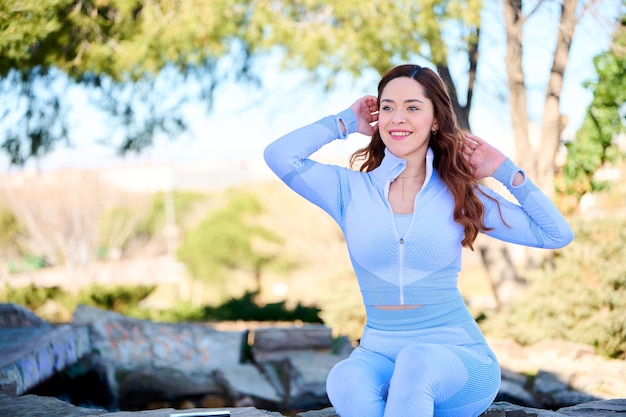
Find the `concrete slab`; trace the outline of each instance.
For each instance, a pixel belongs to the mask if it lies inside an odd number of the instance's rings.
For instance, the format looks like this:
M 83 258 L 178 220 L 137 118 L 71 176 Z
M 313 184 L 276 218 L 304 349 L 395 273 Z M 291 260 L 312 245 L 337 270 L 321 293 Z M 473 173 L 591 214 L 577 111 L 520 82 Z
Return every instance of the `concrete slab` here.
M 0 327 L 0 391 L 13 397 L 23 394 L 52 375 L 75 363 L 80 359 L 90 353 L 89 330 L 87 326 L 80 326 L 68 324 L 60 325 L 54 325 L 36 320 L 30 321 L 10 319 L 6 317 L 2 321 L 4 326 Z

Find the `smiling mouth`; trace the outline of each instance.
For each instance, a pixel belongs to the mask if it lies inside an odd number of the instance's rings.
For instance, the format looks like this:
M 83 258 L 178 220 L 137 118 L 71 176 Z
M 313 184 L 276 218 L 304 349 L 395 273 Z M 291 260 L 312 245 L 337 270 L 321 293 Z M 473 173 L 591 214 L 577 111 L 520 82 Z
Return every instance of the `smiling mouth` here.
M 394 132 L 389 132 L 390 136 L 393 138 L 401 139 L 406 137 L 412 134 L 412 132 L 404 131 L 392 131 Z

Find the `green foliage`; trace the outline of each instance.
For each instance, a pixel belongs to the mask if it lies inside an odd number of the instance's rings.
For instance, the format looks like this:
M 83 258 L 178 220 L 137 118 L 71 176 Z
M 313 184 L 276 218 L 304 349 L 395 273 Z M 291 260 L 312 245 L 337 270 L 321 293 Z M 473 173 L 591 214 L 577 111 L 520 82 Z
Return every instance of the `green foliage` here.
M 262 207 L 256 197 L 251 194 L 240 194 L 231 196 L 228 202 L 224 207 L 214 210 L 196 227 L 187 231 L 177 253 L 177 258 L 186 265 L 188 270 L 193 277 L 219 285 L 224 272 L 229 269 L 240 269 L 252 271 L 258 280 L 262 269 L 276 258 L 276 251 L 270 246 L 281 242 L 280 238 L 270 230 L 256 224 L 256 219 L 262 212 Z
M 45 257 L 30 254 L 26 254 L 19 259 L 10 259 L 8 262 L 8 269 L 10 273 L 16 273 L 28 271 L 28 272 L 37 271 L 50 265 L 46 263 Z
M 309 307 L 298 304 L 293 310 L 289 310 L 283 302 L 272 303 L 260 306 L 254 302 L 255 292 L 247 292 L 240 298 L 231 298 L 221 305 L 216 307 L 208 306 L 203 308 L 202 320 L 215 321 L 235 321 L 239 320 L 250 321 L 300 321 L 308 323 L 321 323 L 322 321 L 319 315 L 320 309 L 316 307 Z
M 163 229 L 168 216 L 167 211 L 171 209 L 173 214 L 178 218 L 184 218 L 187 213 L 193 208 L 195 204 L 205 199 L 206 195 L 200 193 L 188 191 L 175 191 L 171 193 L 166 193 L 160 192 L 155 194 L 152 199 L 152 204 L 146 215 L 138 225 L 138 233 L 153 236 L 158 232 Z M 173 205 L 168 208 L 168 204 Z
M 284 52 L 285 65 L 312 71 L 329 86 L 335 84 L 337 74 L 346 72 L 359 77 L 365 72 L 383 73 L 396 63 L 421 56 L 443 68 L 450 50 L 476 50 L 482 0 L 458 1 L 416 0 L 366 2 L 349 0 L 339 2 L 325 0 L 266 2 L 235 0 L 189 1 L 169 0 L 142 1 L 138 0 L 41 0 L 37 1 L 7 0 L 0 3 L 0 94 L 15 97 L 18 104 L 7 108 L 7 115 L 20 120 L 4 133 L 1 145 L 13 164 L 23 164 L 29 158 L 50 152 L 59 143 L 71 139 L 65 100 L 67 88 L 77 83 L 94 93 L 94 100 L 112 120 L 110 124 L 124 136 L 117 147 L 120 153 L 137 152 L 152 145 L 158 133 L 174 138 L 187 128 L 187 119 L 181 109 L 188 100 L 210 101 L 217 84 L 227 79 L 255 81 L 253 60 L 279 48 Z M 448 46 L 442 37 L 443 26 L 456 29 L 456 44 Z M 172 90 L 172 85 L 193 84 L 193 88 Z M 107 143 L 117 132 L 109 132 L 101 139 Z M 62 85 L 61 90 L 49 87 Z
M 41 307 L 49 300 L 53 300 L 58 299 L 62 296 L 63 292 L 61 288 L 56 286 L 52 287 L 43 287 L 31 285 L 19 288 L 14 288 L 8 285 L 5 285 L 5 289 L 1 296 L 2 302 L 8 302 L 22 305 L 34 311 L 35 311 Z
M 203 200 L 206 196 L 202 194 L 193 192 L 177 192 L 167 193 L 159 192 L 153 196 L 151 205 L 147 212 L 139 221 L 136 228 L 136 234 L 139 236 L 154 237 L 163 230 L 167 220 L 167 210 L 171 209 L 174 215 L 179 219 L 183 218 L 193 207 L 197 203 Z M 172 207 L 167 207 L 169 197 L 169 203 Z
M 579 199 L 586 193 L 605 189 L 608 184 L 593 177 L 597 171 L 606 163 L 616 162 L 621 156 L 615 141 L 616 136 L 626 131 L 626 75 L 626 18 L 622 18 L 621 25 L 615 33 L 611 49 L 595 58 L 594 62 L 598 77 L 597 81 L 587 83 L 587 87 L 593 90 L 593 99 L 588 109 L 582 126 L 577 133 L 575 141 L 567 144 L 568 157 L 562 181 L 558 186 L 559 191 L 568 194 L 575 195 Z
M 59 19 L 59 14 L 64 10 L 68 10 L 74 0 L 45 0 L 33 2 L 28 2 L 21 0 L 6 0 L 0 3 L 0 57 L 0 76 L 6 76 L 10 70 L 17 67 L 21 68 L 32 65 L 36 62 L 34 47 L 61 29 L 62 23 Z
M 141 301 L 145 300 L 156 288 L 154 285 L 124 286 L 125 285 L 109 286 L 95 285 L 80 293 L 78 298 L 80 303 L 123 314 L 127 314 L 139 308 Z
M 480 23 L 481 0 L 440 2 L 431 0 L 392 1 L 388 0 L 369 2 L 347 0 L 339 2 L 324 0 L 285 1 L 255 8 L 248 23 L 245 38 L 252 45 L 251 39 L 260 39 L 262 47 L 269 48 L 278 45 L 285 53 L 285 62 L 292 66 L 318 72 L 331 86 L 334 80 L 333 75 L 345 71 L 360 77 L 365 69 L 372 69 L 379 74 L 384 73 L 399 61 L 405 61 L 419 55 L 436 64 L 446 63 L 448 47 L 442 40 L 441 26 L 448 24 L 457 26 L 462 36 L 461 42 L 468 42 Z
M 234 321 L 261 321 L 321 323 L 320 309 L 314 306 L 305 306 L 298 304 L 292 309 L 287 308 L 284 302 L 273 303 L 262 306 L 256 304 L 254 299 L 257 293 L 247 292 L 240 298 L 231 298 L 221 305 L 215 306 L 193 307 L 184 302 L 165 310 L 156 310 L 144 308 L 140 305 L 154 290 L 155 286 L 123 286 L 107 287 L 97 285 L 81 291 L 77 294 L 70 294 L 58 287 L 39 287 L 31 285 L 23 288 L 5 287 L 5 291 L 0 294 L 0 301 L 23 305 L 49 321 L 59 321 L 60 315 L 47 317 L 39 311 L 47 302 L 53 301 L 66 311 L 65 320 L 79 304 L 88 305 L 105 310 L 118 312 L 129 317 L 164 322 L 179 322 Z
M 130 286 L 113 286 L 109 287 L 97 285 L 84 289 L 77 293 L 70 293 L 57 286 L 51 288 L 32 285 L 16 288 L 6 285 L 4 290 L 0 295 L 0 301 L 18 304 L 25 306 L 48 321 L 67 321 L 72 313 L 79 304 L 87 305 L 139 318 L 148 318 L 152 313 L 141 307 L 141 303 L 154 291 L 155 287 L 150 285 Z M 57 309 L 52 316 L 48 316 L 46 312 L 40 310 L 48 302 L 56 303 Z
M 21 253 L 20 246 L 18 241 L 19 237 L 24 233 L 24 229 L 12 211 L 5 208 L 0 208 L 0 252 L 7 254 L 11 252 Z
M 200 193 L 190 192 L 178 192 L 166 193 L 160 192 L 154 194 L 148 208 L 136 206 L 120 206 L 112 208 L 103 217 L 100 224 L 99 237 L 99 257 L 105 257 L 111 249 L 125 250 L 134 244 L 140 245 L 162 236 L 165 229 L 168 215 L 178 224 L 187 216 L 196 203 L 203 201 L 207 196 Z
M 17 69 L 25 72 L 36 67 L 48 68 L 56 67 L 76 79 L 83 79 L 92 74 L 105 74 L 118 81 L 129 78 L 137 80 L 149 74 L 155 74 L 167 66 L 173 64 L 183 68 L 200 64 L 204 59 L 219 57 L 228 51 L 230 40 L 237 34 L 247 13 L 246 2 L 234 0 L 213 0 L 209 2 L 182 2 L 174 0 L 161 0 L 148 2 L 137 0 L 41 0 L 34 2 L 19 0 L 7 0 L 0 3 L 0 76 L 6 76 L 10 70 Z
M 545 339 L 558 339 L 594 345 L 599 354 L 615 358 L 626 359 L 626 322 L 623 315 L 626 310 L 626 248 L 626 220 L 622 218 L 607 218 L 587 221 L 579 220 L 573 224 L 576 234 L 574 242 L 557 253 L 555 271 L 544 271 L 532 277 L 532 287 L 511 305 L 508 311 L 488 316 L 481 324 L 486 333 L 507 337 L 512 337 L 522 344 L 532 344 Z
M 181 113 L 182 104 L 196 91 L 199 100 L 211 100 L 213 91 L 219 80 L 234 76 L 245 78 L 249 70 L 249 49 L 240 33 L 254 4 L 241 0 L 213 0 L 205 2 L 183 2 L 176 0 L 141 1 L 137 0 L 43 0 L 35 1 L 7 0 L 0 3 L 0 94 L 12 97 L 6 113 L 0 107 L 0 113 L 14 121 L 12 127 L 3 133 L 2 147 L 10 157 L 13 164 L 22 165 L 28 158 L 42 155 L 52 150 L 56 144 L 70 139 L 65 89 L 76 83 L 88 88 L 94 95 L 94 101 L 113 121 L 110 125 L 112 130 L 123 130 L 124 137 L 118 147 L 119 152 L 138 151 L 150 145 L 159 132 L 175 138 L 185 127 L 185 118 Z M 176 73 L 175 84 L 188 80 L 194 81 L 194 88 L 179 94 L 171 90 L 172 79 L 167 79 L 164 87 L 158 84 L 157 76 Z M 226 70 L 218 71 L 217 62 L 226 55 L 234 58 Z M 108 143 L 114 135 L 110 132 L 101 139 Z

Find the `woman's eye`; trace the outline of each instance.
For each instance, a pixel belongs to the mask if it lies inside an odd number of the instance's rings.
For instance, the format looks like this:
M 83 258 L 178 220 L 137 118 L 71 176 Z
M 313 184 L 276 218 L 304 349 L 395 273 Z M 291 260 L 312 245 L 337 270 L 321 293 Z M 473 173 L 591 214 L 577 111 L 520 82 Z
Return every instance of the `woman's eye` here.
M 420 109 L 416 106 L 409 106 L 408 109 L 410 111 L 417 111 Z
M 385 105 L 380 109 L 383 111 L 389 111 L 391 110 L 391 106 L 387 105 Z

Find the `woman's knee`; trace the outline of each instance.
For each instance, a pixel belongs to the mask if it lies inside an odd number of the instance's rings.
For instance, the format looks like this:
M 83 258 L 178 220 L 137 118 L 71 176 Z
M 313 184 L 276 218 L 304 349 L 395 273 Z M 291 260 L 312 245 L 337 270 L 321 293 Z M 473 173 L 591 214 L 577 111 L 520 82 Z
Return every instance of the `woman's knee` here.
M 382 364 L 379 357 L 369 363 L 361 358 L 352 357 L 340 362 L 331 369 L 326 382 L 327 395 L 338 413 L 343 417 L 351 415 L 356 415 L 362 417 L 382 415 L 388 391 L 390 378 L 393 371 L 393 363 L 385 358 Z
M 349 358 L 336 364 L 331 370 L 327 378 L 326 386 L 329 397 L 336 395 L 343 397 L 357 391 L 362 391 L 369 386 L 379 388 L 385 376 L 377 374 L 373 368 L 366 363 L 358 359 Z

